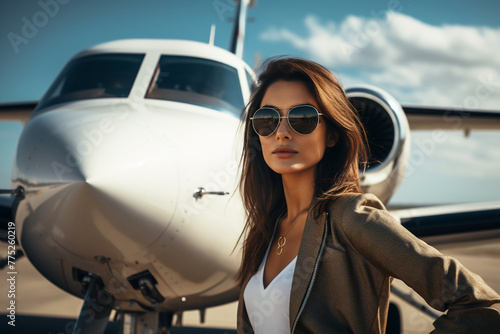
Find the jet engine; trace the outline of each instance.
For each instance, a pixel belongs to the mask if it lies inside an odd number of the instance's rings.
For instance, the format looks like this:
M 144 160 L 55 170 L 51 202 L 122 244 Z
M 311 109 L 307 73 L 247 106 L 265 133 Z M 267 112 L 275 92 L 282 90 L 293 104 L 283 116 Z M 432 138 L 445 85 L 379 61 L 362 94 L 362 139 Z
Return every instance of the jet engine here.
M 403 179 L 409 159 L 410 145 L 410 134 L 408 121 L 401 106 L 396 99 L 383 90 L 370 86 L 358 86 L 346 90 L 346 94 L 359 114 L 366 133 L 369 151 L 369 157 L 366 169 L 360 170 L 360 180 L 363 191 L 375 194 L 382 202 L 387 203 L 392 196 Z

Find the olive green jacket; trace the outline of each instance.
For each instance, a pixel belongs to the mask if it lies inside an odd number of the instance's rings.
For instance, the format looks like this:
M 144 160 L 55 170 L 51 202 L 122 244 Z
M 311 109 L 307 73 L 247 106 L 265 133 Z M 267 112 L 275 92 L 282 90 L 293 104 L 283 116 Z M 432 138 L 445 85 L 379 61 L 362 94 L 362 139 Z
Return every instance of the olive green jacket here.
M 385 333 L 392 277 L 400 279 L 422 296 L 430 306 L 440 311 L 449 311 L 434 322 L 435 333 L 500 333 L 500 296 L 494 291 L 477 275 L 464 268 L 456 259 L 445 256 L 409 232 L 386 211 L 384 205 L 372 194 L 348 194 L 340 197 L 330 205 L 328 212 L 318 216 L 310 212 L 307 219 L 301 242 L 292 283 L 289 312 L 291 333 Z M 242 284 L 238 310 L 238 333 L 253 333 L 243 299 L 243 292 L 249 279 Z M 249 315 L 257 318 L 266 316 L 264 306 L 260 314 Z

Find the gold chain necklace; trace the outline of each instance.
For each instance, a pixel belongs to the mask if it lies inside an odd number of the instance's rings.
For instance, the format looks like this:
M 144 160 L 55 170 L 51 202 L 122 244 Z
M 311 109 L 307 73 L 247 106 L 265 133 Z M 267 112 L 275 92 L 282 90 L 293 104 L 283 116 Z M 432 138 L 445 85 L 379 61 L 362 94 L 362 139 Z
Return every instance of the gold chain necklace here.
M 300 215 L 301 214 L 309 208 L 307 206 L 305 209 L 299 212 L 293 221 L 285 236 L 280 236 L 277 243 L 277 255 L 280 255 L 282 252 L 287 240 L 286 237 L 289 233 L 293 227 L 297 220 L 297 219 Z

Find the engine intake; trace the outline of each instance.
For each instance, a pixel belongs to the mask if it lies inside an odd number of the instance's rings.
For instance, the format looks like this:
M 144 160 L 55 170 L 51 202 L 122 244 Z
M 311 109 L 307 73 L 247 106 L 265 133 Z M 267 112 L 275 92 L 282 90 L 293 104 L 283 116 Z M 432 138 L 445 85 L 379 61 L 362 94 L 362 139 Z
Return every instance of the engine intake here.
M 359 86 L 345 90 L 348 98 L 359 114 L 367 136 L 370 154 L 366 171 L 361 171 L 361 185 L 364 191 L 373 193 L 385 203 L 390 199 L 403 179 L 409 157 L 410 143 L 410 133 L 407 119 L 401 106 L 395 98 L 379 88 L 368 86 Z

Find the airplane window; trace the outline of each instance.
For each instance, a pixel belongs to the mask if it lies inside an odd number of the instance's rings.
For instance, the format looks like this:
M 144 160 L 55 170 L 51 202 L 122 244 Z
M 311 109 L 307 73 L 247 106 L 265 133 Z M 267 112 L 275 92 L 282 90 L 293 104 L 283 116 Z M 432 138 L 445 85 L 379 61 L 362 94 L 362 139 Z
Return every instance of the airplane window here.
M 155 75 L 154 75 L 145 98 L 177 101 L 206 106 L 226 110 L 239 115 L 244 106 L 239 77 L 236 69 L 225 64 L 210 60 L 192 57 L 176 56 L 162 56 L 160 59 Z
M 78 58 L 70 62 L 62 71 L 43 98 L 37 109 L 64 102 L 79 100 L 102 98 L 123 98 L 128 97 L 143 59 L 144 54 L 99 54 Z

